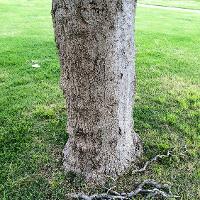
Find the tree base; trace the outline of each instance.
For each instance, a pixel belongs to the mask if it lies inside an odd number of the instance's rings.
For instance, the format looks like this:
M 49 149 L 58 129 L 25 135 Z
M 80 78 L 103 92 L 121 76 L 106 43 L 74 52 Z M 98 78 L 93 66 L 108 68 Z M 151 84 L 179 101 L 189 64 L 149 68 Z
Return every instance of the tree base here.
M 142 152 L 142 148 L 140 140 L 137 134 L 133 133 L 131 136 L 132 139 L 120 140 L 117 143 L 114 149 L 113 146 L 110 142 L 104 143 L 100 146 L 94 143 L 93 144 L 87 140 L 82 141 L 78 140 L 69 139 L 65 146 L 63 151 L 64 157 L 64 168 L 66 172 L 72 172 L 83 175 L 85 178 L 86 182 L 91 184 L 100 185 L 104 184 L 109 178 L 116 178 L 124 173 L 129 168 L 136 163 L 139 157 L 141 157 Z

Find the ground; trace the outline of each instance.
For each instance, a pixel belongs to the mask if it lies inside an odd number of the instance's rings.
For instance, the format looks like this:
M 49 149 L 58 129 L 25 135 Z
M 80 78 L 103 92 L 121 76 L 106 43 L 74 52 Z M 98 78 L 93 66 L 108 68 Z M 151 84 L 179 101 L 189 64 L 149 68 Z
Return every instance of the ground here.
M 64 174 L 62 168 L 62 150 L 67 139 L 65 131 L 65 104 L 59 85 L 60 69 L 54 41 L 50 12 L 51 0 L 0 0 L 0 91 L 0 199 L 25 199 L 66 199 L 66 194 L 69 192 L 82 190 L 93 193 L 95 189 L 87 188 L 81 178 L 72 174 Z M 163 154 L 170 150 L 174 151 L 172 157 L 151 165 L 145 173 L 131 176 L 131 171 L 119 179 L 116 184 L 118 190 L 128 191 L 133 190 L 136 185 L 149 177 L 163 183 L 171 183 L 174 193 L 184 199 L 196 200 L 200 198 L 200 114 L 200 36 L 200 13 L 186 12 L 153 8 L 145 8 L 138 6 L 136 24 L 137 60 L 137 92 L 133 116 L 135 123 L 135 130 L 142 138 L 144 149 L 143 163 L 157 154 Z M 172 7 L 178 2 L 184 2 L 184 8 L 200 9 L 200 1 L 163 1 L 159 0 L 164 6 L 168 2 Z M 158 2 L 151 0 L 152 5 Z M 148 1 L 140 0 L 140 4 Z

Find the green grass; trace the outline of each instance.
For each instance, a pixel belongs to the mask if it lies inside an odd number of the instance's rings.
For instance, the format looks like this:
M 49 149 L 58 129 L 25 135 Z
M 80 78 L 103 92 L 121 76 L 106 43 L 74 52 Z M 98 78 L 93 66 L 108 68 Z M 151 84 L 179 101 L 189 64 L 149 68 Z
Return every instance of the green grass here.
M 154 5 L 159 5 L 163 6 L 176 7 L 190 9 L 196 9 L 200 10 L 200 0 L 138 0 L 139 3 Z
M 50 0 L 0 0 L 0 89 L 0 199 L 38 199 L 66 199 L 67 192 L 82 190 L 93 192 L 95 190 L 86 187 L 80 177 L 64 174 L 62 168 L 62 150 L 67 138 L 65 131 L 65 105 L 62 94 L 59 88 L 59 64 L 55 46 L 50 14 Z M 147 178 L 152 178 L 158 181 L 172 184 L 174 193 L 181 196 L 181 199 L 191 199 L 195 200 L 200 198 L 200 133 L 200 44 L 200 25 L 199 14 L 139 7 L 137 11 L 136 29 L 137 51 L 137 93 L 134 113 L 135 129 L 140 135 L 144 144 L 144 161 L 159 153 L 165 153 L 171 148 L 175 156 L 154 164 L 143 175 L 134 175 L 128 174 L 117 181 L 118 190 L 132 190 L 136 184 Z M 32 63 L 37 63 L 42 67 L 36 68 L 32 67 Z

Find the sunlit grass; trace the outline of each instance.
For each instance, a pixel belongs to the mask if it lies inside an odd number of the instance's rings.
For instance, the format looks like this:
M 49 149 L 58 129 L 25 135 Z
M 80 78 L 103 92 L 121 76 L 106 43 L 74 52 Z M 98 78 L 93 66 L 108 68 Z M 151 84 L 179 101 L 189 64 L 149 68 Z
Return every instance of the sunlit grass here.
M 200 9 L 200 0 L 138 0 L 139 3 L 141 3 L 153 5 L 157 5 L 173 7 L 183 8 L 190 9 Z

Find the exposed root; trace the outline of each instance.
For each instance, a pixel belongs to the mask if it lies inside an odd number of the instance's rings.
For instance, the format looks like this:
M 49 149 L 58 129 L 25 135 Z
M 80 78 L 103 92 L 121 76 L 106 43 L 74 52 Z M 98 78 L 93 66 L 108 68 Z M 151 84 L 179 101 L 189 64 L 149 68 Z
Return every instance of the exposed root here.
M 108 189 L 107 193 L 97 194 L 96 194 L 89 196 L 82 193 L 77 193 L 68 194 L 68 197 L 73 198 L 71 199 L 86 200 L 129 200 L 139 195 L 152 198 L 152 197 L 161 199 L 162 198 L 177 198 L 180 196 L 173 195 L 171 191 L 171 187 L 167 184 L 161 184 L 156 182 L 156 181 L 147 179 L 149 180 L 145 180 L 140 184 L 137 187 L 134 191 L 127 193 L 119 193 L 113 190 L 114 187 L 110 189 Z M 151 163 L 155 162 L 159 159 L 163 159 L 162 158 L 171 156 L 171 152 L 169 150 L 166 155 L 158 155 L 153 158 L 149 161 L 146 162 L 144 166 L 140 169 L 132 171 L 134 172 L 132 173 L 137 173 L 144 172 Z
M 129 200 L 137 196 L 138 195 L 140 195 L 148 197 L 169 198 L 178 198 L 178 196 L 173 195 L 171 191 L 171 187 L 169 185 L 165 184 L 160 184 L 153 180 L 145 180 L 144 182 L 139 185 L 138 186 L 135 190 L 129 193 L 119 193 L 115 191 L 110 190 L 106 193 L 99 194 L 95 194 L 91 196 L 86 195 L 81 193 L 75 194 L 69 194 L 68 197 L 70 197 L 74 199 L 83 200 Z M 146 189 L 146 188 L 150 188 L 151 189 Z
M 139 194 L 143 195 L 147 195 L 149 197 L 155 197 L 172 198 L 177 198 L 178 196 L 173 195 L 171 191 L 171 186 L 167 184 L 160 184 L 153 180 L 146 180 L 138 186 L 134 192 L 129 193 L 129 196 L 127 197 L 131 198 L 137 196 Z M 147 188 L 150 187 L 153 189 L 144 189 Z
M 157 161 L 158 159 L 162 159 L 162 158 L 171 156 L 171 151 L 168 151 L 166 155 L 157 155 L 153 158 L 145 163 L 145 164 L 141 169 L 135 170 L 132 172 L 135 173 L 133 174 L 142 172 L 146 171 L 147 167 L 152 163 Z

